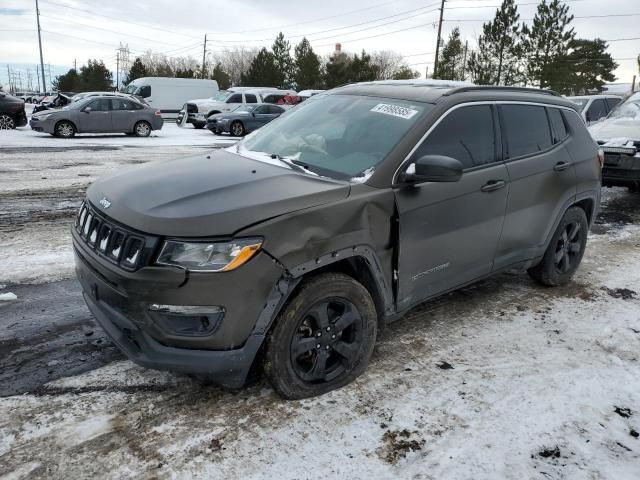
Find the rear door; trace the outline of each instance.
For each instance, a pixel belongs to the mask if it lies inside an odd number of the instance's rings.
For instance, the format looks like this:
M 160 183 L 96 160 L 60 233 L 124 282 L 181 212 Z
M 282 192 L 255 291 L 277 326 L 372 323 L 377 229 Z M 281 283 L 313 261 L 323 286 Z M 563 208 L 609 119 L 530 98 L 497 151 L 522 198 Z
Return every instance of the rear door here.
M 472 104 L 449 110 L 411 156 L 410 162 L 428 154 L 443 155 L 458 159 L 464 166 L 464 173 L 457 183 L 430 182 L 397 188 L 395 192 L 399 216 L 398 306 L 401 310 L 426 298 L 479 278 L 491 272 L 495 253 L 502 228 L 509 189 L 506 167 L 501 160 L 501 149 L 497 134 L 497 120 L 494 107 L 489 104 Z
M 105 133 L 113 131 L 112 120 L 112 116 L 109 98 L 98 98 L 89 103 L 81 112 L 80 119 L 77 126 L 79 131 L 82 132 Z
M 112 124 L 114 132 L 132 132 L 135 123 L 138 119 L 139 115 L 139 110 L 141 110 L 142 106 L 131 100 L 118 98 L 111 99 L 112 111 Z
M 505 159 L 511 185 L 503 231 L 496 256 L 496 268 L 501 268 L 534 258 L 543 246 L 557 218 L 562 213 L 564 206 L 576 195 L 576 176 L 572 160 L 566 148 L 569 134 L 562 110 L 556 107 L 522 103 L 499 105 L 502 136 L 504 144 Z

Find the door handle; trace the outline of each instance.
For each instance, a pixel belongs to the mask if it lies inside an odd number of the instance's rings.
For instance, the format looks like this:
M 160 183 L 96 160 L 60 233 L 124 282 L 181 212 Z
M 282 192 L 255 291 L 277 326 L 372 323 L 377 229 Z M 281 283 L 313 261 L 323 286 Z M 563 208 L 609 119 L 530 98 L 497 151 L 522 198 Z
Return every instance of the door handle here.
M 488 183 L 481 187 L 481 191 L 484 192 L 492 192 L 500 189 L 505 187 L 506 186 L 506 182 L 502 180 L 492 180 L 488 182 Z
M 553 167 L 554 171 L 558 172 L 563 171 L 567 169 L 571 166 L 571 163 L 562 161 L 563 162 L 559 162 Z

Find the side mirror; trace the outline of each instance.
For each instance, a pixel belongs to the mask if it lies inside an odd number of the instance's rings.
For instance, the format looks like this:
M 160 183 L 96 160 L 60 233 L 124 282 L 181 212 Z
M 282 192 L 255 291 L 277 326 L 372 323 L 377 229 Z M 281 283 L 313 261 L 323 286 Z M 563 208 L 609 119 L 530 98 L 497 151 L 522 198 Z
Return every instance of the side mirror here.
M 400 178 L 403 183 L 436 182 L 456 182 L 460 180 L 463 172 L 463 167 L 460 161 L 447 156 L 435 155 L 426 155 L 416 160 L 413 164 L 408 167 L 406 172 L 402 174 Z
M 92 109 L 91 107 L 87 107 L 82 111 L 85 113 L 89 113 L 93 110 Z

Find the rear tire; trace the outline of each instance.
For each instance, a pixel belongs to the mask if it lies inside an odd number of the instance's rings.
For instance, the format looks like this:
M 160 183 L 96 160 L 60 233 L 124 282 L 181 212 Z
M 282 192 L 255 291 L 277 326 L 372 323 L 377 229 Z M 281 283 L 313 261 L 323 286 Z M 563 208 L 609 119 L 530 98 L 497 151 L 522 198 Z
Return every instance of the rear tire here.
M 0 114 L 0 130 L 11 130 L 16 128 L 16 125 L 14 120 L 10 115 L 4 114 Z
M 194 123 L 193 125 L 195 129 L 201 129 L 205 127 L 205 124 L 198 124 Z
M 239 137 L 243 136 L 245 133 L 245 129 L 243 125 L 240 121 L 234 121 L 230 126 L 230 133 L 232 136 Z
M 588 232 L 588 222 L 584 210 L 579 207 L 571 207 L 565 213 L 552 238 L 541 262 L 527 271 L 531 277 L 540 283 L 547 286 L 558 286 L 567 284 L 575 273 L 582 259 L 586 245 Z
M 139 137 L 149 137 L 150 134 L 152 129 L 150 124 L 148 122 L 144 121 L 140 121 L 135 124 L 134 129 L 134 134 Z
M 55 135 L 58 137 L 67 138 L 71 138 L 75 135 L 76 131 L 75 126 L 71 122 L 67 121 L 61 121 L 55 125 Z
M 365 371 L 373 351 L 377 333 L 377 314 L 373 300 L 365 287 L 347 275 L 335 273 L 326 273 L 313 278 L 306 283 L 278 316 L 275 325 L 266 342 L 264 370 L 275 390 L 283 397 L 289 399 L 300 399 L 320 395 L 343 386 L 351 382 Z

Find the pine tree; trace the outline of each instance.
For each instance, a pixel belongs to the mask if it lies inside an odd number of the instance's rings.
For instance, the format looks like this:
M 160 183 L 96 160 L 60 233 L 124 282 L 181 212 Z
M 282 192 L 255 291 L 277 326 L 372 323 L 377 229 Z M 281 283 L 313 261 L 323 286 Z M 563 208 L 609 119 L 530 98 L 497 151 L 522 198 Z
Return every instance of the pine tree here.
M 102 60 L 96 60 L 88 60 L 87 65 L 81 67 L 80 72 L 82 87 L 84 91 L 108 91 L 113 90 L 113 76 L 111 71 L 107 68 Z
M 451 33 L 447 42 L 443 48 L 438 63 L 438 71 L 434 73 L 433 78 L 437 79 L 456 80 L 463 80 L 464 72 L 463 64 L 464 48 L 460 36 L 459 28 L 455 27 Z
M 349 81 L 352 82 L 364 82 L 376 80 L 378 71 L 376 66 L 372 63 L 371 56 L 362 49 L 361 55 L 354 54 L 349 70 L 350 70 Z
M 271 86 L 276 87 L 281 86 L 279 83 L 282 78 L 281 72 L 276 64 L 275 58 L 273 54 L 263 47 L 254 58 L 246 75 L 242 75 L 242 84 L 249 86 Z
M 67 92 L 73 92 L 77 93 L 83 91 L 82 85 L 82 81 L 76 69 L 70 69 L 67 73 L 56 77 L 52 83 L 52 89 L 56 91 Z
M 551 82 L 557 83 L 561 74 L 552 67 L 556 59 L 567 54 L 570 42 L 575 38 L 574 28 L 567 28 L 573 19 L 573 15 L 568 15 L 569 7 L 558 0 L 551 0 L 549 4 L 546 0 L 542 0 L 538 6 L 531 28 L 525 27 L 524 32 L 524 48 L 527 58 L 527 80 L 541 88 L 547 88 Z
M 132 65 L 131 66 L 127 76 L 124 82 L 124 85 L 127 85 L 134 80 L 140 78 L 146 77 L 148 74 L 147 70 L 142 61 L 140 57 L 136 57 Z
M 393 80 L 405 80 L 419 78 L 420 76 L 420 72 L 412 70 L 409 66 L 405 65 L 401 65 L 395 72 L 392 77 Z
M 556 58 L 549 67 L 555 74 L 551 77 L 547 86 L 551 89 L 566 95 L 575 95 L 592 93 L 601 91 L 606 82 L 612 82 L 616 80 L 614 72 L 618 65 L 607 51 L 608 46 L 605 41 L 598 39 L 593 40 L 581 39 L 574 39 L 569 44 L 567 54 Z
M 350 82 L 351 72 L 351 67 L 352 59 L 346 53 L 340 52 L 342 53 L 335 54 L 330 57 L 325 67 L 325 83 L 327 88 L 333 88 Z
M 517 11 L 517 7 L 513 0 L 503 0 L 501 7 L 497 10 L 494 18 L 491 22 L 483 24 L 483 33 L 478 39 L 478 49 L 471 54 L 467 65 L 473 81 L 478 84 L 509 85 L 520 83 L 522 79 L 520 74 L 522 50 L 522 26 L 518 23 L 520 16 Z
M 318 89 L 322 88 L 321 64 L 320 59 L 314 52 L 309 42 L 305 37 L 295 48 L 295 56 L 293 73 L 293 82 L 298 90 L 313 89 Z
M 230 75 L 226 73 L 222 66 L 223 65 L 219 61 L 215 66 L 211 78 L 217 82 L 220 89 L 225 90 L 231 86 L 231 82 Z
M 272 47 L 272 53 L 278 73 L 278 77 L 275 86 L 286 89 L 290 88 L 293 75 L 293 60 L 290 54 L 290 45 L 288 41 L 286 41 L 282 32 L 280 32 L 276 38 Z

